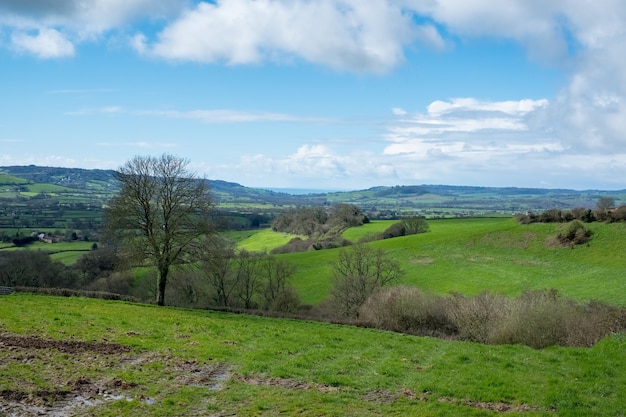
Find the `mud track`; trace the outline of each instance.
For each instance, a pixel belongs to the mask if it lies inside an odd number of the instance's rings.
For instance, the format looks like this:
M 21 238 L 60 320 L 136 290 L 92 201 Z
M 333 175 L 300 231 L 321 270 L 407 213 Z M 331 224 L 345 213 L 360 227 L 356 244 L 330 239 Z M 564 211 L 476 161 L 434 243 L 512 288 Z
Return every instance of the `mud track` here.
M 111 343 L 62 340 L 58 340 L 29 335 L 6 334 L 0 334 L 0 348 L 7 347 L 38 349 L 55 349 L 64 353 L 74 354 L 84 352 L 93 352 L 101 354 L 116 354 L 129 352 L 131 348 L 123 345 Z

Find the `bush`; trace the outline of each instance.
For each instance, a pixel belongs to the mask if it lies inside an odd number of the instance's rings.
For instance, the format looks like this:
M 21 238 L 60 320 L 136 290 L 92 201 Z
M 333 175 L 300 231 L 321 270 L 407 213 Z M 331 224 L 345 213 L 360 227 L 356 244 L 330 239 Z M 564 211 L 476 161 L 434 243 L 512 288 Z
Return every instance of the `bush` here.
M 592 234 L 592 232 L 585 227 L 582 222 L 578 220 L 575 220 L 565 225 L 562 232 L 557 236 L 557 240 L 563 245 L 568 246 L 583 244 L 589 241 Z
M 432 295 L 428 295 L 416 288 L 407 286 L 397 286 L 378 291 L 368 298 L 359 310 L 359 318 L 366 325 L 385 330 L 424 336 L 449 336 L 456 333 L 456 328 L 450 321 L 446 312 L 446 304 L 445 299 Z
M 484 292 L 476 296 L 468 297 L 458 294 L 454 294 L 449 301 L 448 318 L 458 330 L 458 334 L 461 339 L 481 343 L 490 343 L 493 335 L 493 331 L 508 313 L 507 299 L 501 295 Z
M 405 236 L 406 234 L 406 230 L 404 225 L 400 222 L 399 223 L 395 223 L 390 226 L 384 231 L 380 234 L 378 238 L 381 239 L 387 239 L 396 237 Z
M 296 290 L 292 287 L 287 286 L 280 291 L 273 300 L 269 306 L 269 310 L 272 311 L 286 313 L 296 313 L 299 311 L 301 304 L 300 298 Z

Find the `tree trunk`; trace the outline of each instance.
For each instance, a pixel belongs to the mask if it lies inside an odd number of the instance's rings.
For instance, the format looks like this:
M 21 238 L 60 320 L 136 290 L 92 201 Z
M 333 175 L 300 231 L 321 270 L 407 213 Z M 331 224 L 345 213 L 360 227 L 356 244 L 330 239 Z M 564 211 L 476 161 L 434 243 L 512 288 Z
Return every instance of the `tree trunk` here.
M 164 300 L 166 284 L 168 276 L 169 270 L 169 266 L 160 266 L 158 274 L 157 291 L 157 305 L 164 306 Z

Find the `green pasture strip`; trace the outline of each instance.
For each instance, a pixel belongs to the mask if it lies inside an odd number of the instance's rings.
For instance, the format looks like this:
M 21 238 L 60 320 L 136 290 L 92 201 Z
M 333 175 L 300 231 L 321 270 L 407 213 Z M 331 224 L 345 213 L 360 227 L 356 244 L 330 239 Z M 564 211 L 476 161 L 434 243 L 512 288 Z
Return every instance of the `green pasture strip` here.
M 244 249 L 250 252 L 269 252 L 273 249 L 284 245 L 297 236 L 291 234 L 273 231 L 272 229 L 266 228 L 268 229 L 263 229 L 251 234 L 246 238 L 237 243 L 237 249 Z M 303 236 L 299 236 L 303 239 L 307 239 Z
M 400 222 L 400 220 L 374 220 L 369 223 L 356 227 L 352 227 L 345 230 L 342 235 L 345 238 L 353 242 L 358 242 L 362 238 L 369 236 L 376 235 L 386 230 L 390 226 L 395 223 Z
M 78 260 L 81 257 L 90 250 L 77 250 L 75 251 L 68 251 L 53 253 L 50 256 L 52 260 L 61 262 L 65 265 L 69 266 L 70 265 L 74 265 Z
M 27 180 L 22 178 L 13 176 L 8 174 L 0 173 L 0 189 L 1 189 L 6 186 L 15 185 L 28 184 L 31 182 Z
M 593 223 L 586 226 L 595 232 L 589 244 L 572 248 L 555 247 L 547 244 L 559 231 L 560 224 L 539 224 L 523 225 L 510 218 L 437 219 L 429 221 L 431 231 L 427 233 L 372 242 L 371 246 L 384 249 L 400 263 L 405 273 L 402 282 L 433 293 L 446 294 L 453 292 L 472 294 L 488 291 L 514 296 L 527 289 L 557 288 L 565 296 L 585 301 L 595 299 L 618 305 L 626 305 L 626 257 L 617 248 L 626 248 L 626 224 L 613 224 Z M 338 249 L 282 255 L 297 265 L 297 271 L 292 283 L 298 290 L 304 302 L 314 304 L 327 298 L 331 285 L 331 263 L 337 258 Z
M 94 242 L 76 241 L 72 241 L 68 242 L 50 243 L 37 242 L 21 247 L 16 247 L 12 244 L 0 244 L 0 250 L 20 250 L 43 251 L 49 253 L 52 260 L 59 261 L 66 265 L 73 265 L 82 256 L 87 252 L 91 250 Z
M 276 415 L 329 416 L 495 416 L 501 413 L 487 410 L 510 406 L 509 416 L 620 416 L 626 408 L 626 360 L 626 338 L 623 334 L 609 337 L 592 348 L 552 348 L 536 350 L 521 346 L 490 346 L 409 336 L 373 330 L 311 322 L 275 319 L 87 299 L 14 294 L 0 299 L 0 333 L 51 338 L 56 340 L 116 343 L 131 347 L 131 352 L 112 355 L 84 352 L 65 353 L 54 349 L 0 349 L 0 392 L 73 391 L 79 384 L 118 381 L 117 388 L 108 388 L 121 399 L 101 403 L 84 411 L 90 416 L 234 415 L 241 416 L 271 416 Z M 220 373 L 197 375 L 202 368 L 224 370 Z M 16 355 L 29 358 L 27 362 L 17 359 Z
M 36 194 L 43 193 L 50 193 L 71 192 L 76 192 L 76 190 L 63 186 L 52 184 L 42 183 L 33 184 L 28 186 L 29 191 Z

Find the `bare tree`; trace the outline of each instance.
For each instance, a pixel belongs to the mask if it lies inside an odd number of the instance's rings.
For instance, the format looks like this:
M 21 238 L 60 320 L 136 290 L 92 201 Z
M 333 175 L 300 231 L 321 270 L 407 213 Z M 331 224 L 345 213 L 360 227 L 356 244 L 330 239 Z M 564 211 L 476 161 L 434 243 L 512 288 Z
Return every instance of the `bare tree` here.
M 268 255 L 270 256 L 265 256 L 262 262 L 262 267 L 266 276 L 265 288 L 263 292 L 263 296 L 265 299 L 266 307 L 270 307 L 287 291 L 288 285 L 288 280 L 295 274 L 295 266 L 287 261 Z
M 332 290 L 332 297 L 345 316 L 357 316 L 359 307 L 377 290 L 399 279 L 401 272 L 399 264 L 382 249 L 375 249 L 363 244 L 359 244 L 340 251 L 337 261 L 332 264 L 334 284 Z
M 106 230 L 143 259 L 149 260 L 157 269 L 157 305 L 164 305 L 165 290 L 170 270 L 173 265 L 194 259 L 202 237 L 211 233 L 209 217 L 212 206 L 212 201 L 206 181 L 198 179 L 195 175 L 187 170 L 188 160 L 167 154 L 157 157 L 136 156 L 124 164 L 115 175 L 121 186 L 119 193 L 112 200 L 106 212 Z

